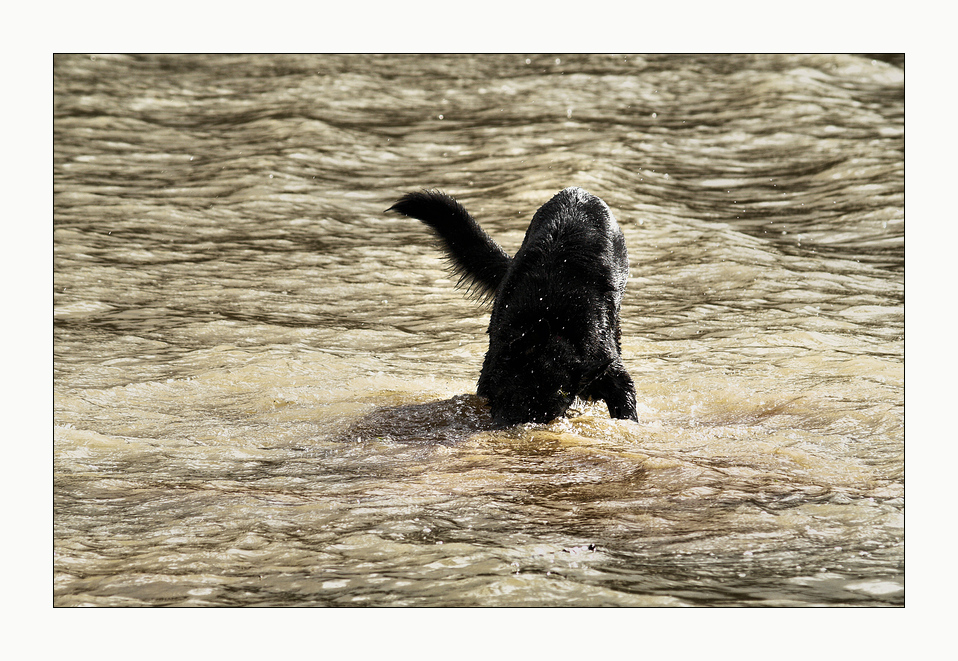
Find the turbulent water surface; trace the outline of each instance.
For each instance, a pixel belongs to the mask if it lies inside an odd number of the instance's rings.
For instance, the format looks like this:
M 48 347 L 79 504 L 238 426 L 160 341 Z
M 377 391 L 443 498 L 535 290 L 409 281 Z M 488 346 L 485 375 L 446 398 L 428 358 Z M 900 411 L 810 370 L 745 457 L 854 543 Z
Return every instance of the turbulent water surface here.
M 54 59 L 54 535 L 55 605 L 903 605 L 904 599 L 904 60 L 869 56 L 62 56 Z M 510 253 L 516 251 L 535 208 L 573 184 L 606 200 L 625 232 L 632 269 L 622 308 L 623 357 L 638 389 L 638 422 L 611 420 L 603 403 L 582 402 L 563 420 L 496 431 L 474 389 L 484 353 L 489 309 L 459 292 L 428 232 L 414 220 L 383 213 L 401 194 L 426 187 L 454 194 Z

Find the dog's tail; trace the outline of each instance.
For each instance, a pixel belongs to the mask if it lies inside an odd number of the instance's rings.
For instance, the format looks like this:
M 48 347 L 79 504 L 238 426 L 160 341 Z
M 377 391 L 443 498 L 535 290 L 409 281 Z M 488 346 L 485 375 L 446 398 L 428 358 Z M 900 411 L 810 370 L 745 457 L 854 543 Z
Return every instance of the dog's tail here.
M 388 209 L 419 220 L 429 226 L 439 238 L 460 280 L 457 286 L 466 283 L 477 290 L 480 295 L 488 297 L 493 296 L 508 269 L 511 259 L 495 241 L 491 239 L 460 203 L 442 192 L 426 190 L 407 194 Z

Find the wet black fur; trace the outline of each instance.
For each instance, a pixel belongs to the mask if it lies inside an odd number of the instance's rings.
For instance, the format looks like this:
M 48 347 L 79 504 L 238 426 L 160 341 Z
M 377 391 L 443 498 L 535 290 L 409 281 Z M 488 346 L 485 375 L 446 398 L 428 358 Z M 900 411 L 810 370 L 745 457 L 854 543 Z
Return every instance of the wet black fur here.
M 494 300 L 488 332 L 490 338 L 476 393 L 488 400 L 496 426 L 506 426 L 528 422 L 543 423 L 563 415 L 577 396 L 606 401 L 611 417 L 636 420 L 634 384 L 621 360 L 619 316 L 620 305 L 628 274 L 628 258 L 623 234 L 604 201 L 578 188 L 565 188 L 535 213 L 519 251 L 511 259 L 456 200 L 436 190 L 408 193 L 389 209 L 424 222 L 437 234 L 461 279 Z

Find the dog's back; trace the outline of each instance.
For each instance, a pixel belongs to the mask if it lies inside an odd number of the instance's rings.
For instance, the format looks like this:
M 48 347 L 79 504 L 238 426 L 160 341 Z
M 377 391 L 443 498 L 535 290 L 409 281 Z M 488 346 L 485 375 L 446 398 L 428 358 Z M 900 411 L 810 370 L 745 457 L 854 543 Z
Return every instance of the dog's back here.
M 616 294 L 616 305 L 618 306 L 628 278 L 628 256 L 623 234 L 607 205 L 599 198 L 576 186 L 562 190 L 535 213 L 508 275 L 509 280 L 547 276 L 554 286 L 576 288 L 588 287 Z

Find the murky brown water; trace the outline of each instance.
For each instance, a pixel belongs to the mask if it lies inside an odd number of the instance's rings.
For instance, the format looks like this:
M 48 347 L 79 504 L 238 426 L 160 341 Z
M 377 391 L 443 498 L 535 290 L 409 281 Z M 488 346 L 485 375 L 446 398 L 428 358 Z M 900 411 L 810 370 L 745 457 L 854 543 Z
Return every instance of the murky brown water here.
M 854 56 L 63 57 L 54 59 L 55 605 L 659 605 L 904 604 L 904 64 Z M 474 387 L 486 346 L 487 311 L 462 295 L 423 226 L 382 212 L 404 192 L 434 186 L 457 196 L 508 252 L 516 250 L 534 210 L 560 189 L 579 185 L 607 201 L 627 236 L 632 273 L 622 306 L 623 358 L 637 385 L 639 422 L 610 420 L 603 404 L 579 406 L 573 418 L 493 432 Z

